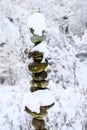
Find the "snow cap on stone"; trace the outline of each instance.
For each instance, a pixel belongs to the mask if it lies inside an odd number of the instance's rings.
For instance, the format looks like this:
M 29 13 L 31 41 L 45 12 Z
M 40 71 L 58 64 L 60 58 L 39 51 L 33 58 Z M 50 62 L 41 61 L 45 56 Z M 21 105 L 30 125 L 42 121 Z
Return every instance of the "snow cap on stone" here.
M 53 102 L 54 104 L 54 99 L 50 91 L 51 90 L 46 90 L 48 89 L 44 90 L 39 90 L 35 92 L 31 93 L 31 92 L 26 93 L 24 97 L 23 104 L 23 108 L 24 110 L 26 105 L 32 112 L 40 113 L 40 106 L 47 106 L 52 104 Z
M 34 30 L 34 34 L 41 36 L 42 36 L 42 32 L 46 29 L 46 25 L 44 16 L 40 13 L 35 13 L 31 15 L 28 20 L 28 27 L 33 29 Z
M 43 52 L 44 58 L 47 58 L 49 53 L 48 49 L 47 48 L 47 44 L 44 42 L 41 43 L 37 45 L 38 46 L 33 47 L 32 51 L 38 51 Z

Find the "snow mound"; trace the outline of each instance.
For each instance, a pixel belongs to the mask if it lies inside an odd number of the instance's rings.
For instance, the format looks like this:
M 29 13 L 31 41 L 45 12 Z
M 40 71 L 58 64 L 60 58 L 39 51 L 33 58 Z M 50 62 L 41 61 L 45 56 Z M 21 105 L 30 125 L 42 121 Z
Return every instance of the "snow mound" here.
M 34 34 L 41 36 L 42 36 L 42 33 L 46 28 L 45 20 L 44 16 L 40 13 L 35 13 L 31 15 L 28 20 L 28 26 L 29 28 L 33 28 L 34 30 Z
M 23 102 L 23 109 L 24 109 L 26 105 L 31 111 L 39 113 L 40 111 L 40 106 L 46 106 L 51 105 L 54 101 L 54 99 L 49 90 L 45 89 L 47 90 L 39 90 L 35 92 L 31 93 L 29 92 L 25 94 Z

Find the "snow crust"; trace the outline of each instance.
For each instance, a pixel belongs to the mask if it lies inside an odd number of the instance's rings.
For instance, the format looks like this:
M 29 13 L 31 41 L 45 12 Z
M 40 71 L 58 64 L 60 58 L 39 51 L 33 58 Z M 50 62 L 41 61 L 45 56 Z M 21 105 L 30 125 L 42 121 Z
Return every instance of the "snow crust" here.
M 42 32 L 45 31 L 46 27 L 45 19 L 43 15 L 40 13 L 35 13 L 31 15 L 28 20 L 28 27 L 34 29 L 34 34 L 41 36 L 42 36 Z
M 24 110 L 26 105 L 32 112 L 40 113 L 40 106 L 47 106 L 52 104 L 53 102 L 54 104 L 54 99 L 50 91 L 46 89 L 47 90 L 39 90 L 35 92 L 31 93 L 29 92 L 25 94 L 23 102 L 23 106 Z

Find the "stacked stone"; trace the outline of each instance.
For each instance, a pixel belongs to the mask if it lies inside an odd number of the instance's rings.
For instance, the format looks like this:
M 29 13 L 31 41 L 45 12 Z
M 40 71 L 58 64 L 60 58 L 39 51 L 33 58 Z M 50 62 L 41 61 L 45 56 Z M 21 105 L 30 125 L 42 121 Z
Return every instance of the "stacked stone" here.
M 48 85 L 48 81 L 44 79 L 47 77 L 47 71 L 46 73 L 45 69 L 48 65 L 48 61 L 46 58 L 45 62 L 41 62 L 43 58 L 43 53 L 38 51 L 35 51 L 31 53 L 33 60 L 34 61 L 30 64 L 29 65 L 28 67 L 29 69 L 32 73 L 32 81 L 30 82 L 31 86 L 30 91 L 31 89 L 31 92 L 35 91 L 39 89 L 46 89 L 47 85 Z
M 31 87 L 30 88 L 31 93 L 33 93 L 40 90 L 42 91 L 46 89 L 48 89 L 47 87 L 48 83 L 48 80 L 46 80 L 47 76 L 47 74 L 46 70 L 45 70 L 48 65 L 48 61 L 46 58 L 44 62 L 43 63 L 43 59 L 44 57 L 43 52 L 39 51 L 32 51 L 30 52 L 29 53 L 29 57 L 33 59 L 33 62 L 28 65 L 28 68 L 29 70 L 32 74 L 32 80 L 30 82 Z M 55 104 L 53 103 L 47 106 L 40 106 L 40 113 L 32 112 L 26 105 L 25 107 L 25 111 L 29 114 L 33 116 L 32 124 L 35 129 L 36 130 L 48 130 L 45 127 L 45 122 L 43 118 L 45 116 L 47 116 L 48 112 L 47 114 L 47 110 L 53 106 Z M 42 32 L 42 36 L 37 36 L 39 35 L 34 34 L 34 30 L 31 28 L 30 27 L 30 31 L 32 34 L 31 40 L 34 44 L 34 47 L 41 43 L 44 39 L 45 41 L 44 31 Z

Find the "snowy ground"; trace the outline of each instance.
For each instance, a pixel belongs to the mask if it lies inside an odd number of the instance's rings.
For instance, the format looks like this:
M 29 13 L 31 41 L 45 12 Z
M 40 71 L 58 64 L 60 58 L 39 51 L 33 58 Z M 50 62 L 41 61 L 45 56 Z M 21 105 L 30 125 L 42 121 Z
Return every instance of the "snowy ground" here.
M 87 1 L 85 0 L 48 0 L 44 1 L 40 0 L 14 0 L 16 1 L 8 0 L 0 0 L 0 85 L 0 130 L 33 130 L 31 123 L 31 116 L 28 116 L 23 110 L 22 103 L 24 94 L 29 91 L 29 87 L 30 87 L 29 83 L 31 76 L 27 69 L 27 66 L 30 61 L 27 57 L 28 57 L 28 52 L 33 46 L 30 40 L 30 34 L 29 30 L 27 26 L 28 19 L 31 14 L 35 12 L 41 12 L 45 16 L 46 20 L 46 33 L 47 37 L 45 42 L 47 43 L 47 47 L 49 51 L 48 59 L 49 61 L 49 65 L 47 69 L 48 75 L 48 79 L 50 80 L 49 87 L 55 99 L 55 106 L 49 110 L 48 117 L 45 118 L 47 122 L 47 128 L 51 130 L 87 130 Z

